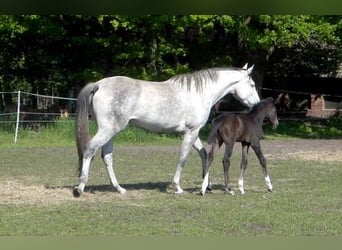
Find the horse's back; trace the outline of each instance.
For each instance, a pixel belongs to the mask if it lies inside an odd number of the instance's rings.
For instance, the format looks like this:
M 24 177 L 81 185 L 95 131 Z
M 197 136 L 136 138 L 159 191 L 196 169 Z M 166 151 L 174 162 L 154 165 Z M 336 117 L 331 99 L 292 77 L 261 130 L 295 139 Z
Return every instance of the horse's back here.
M 116 118 L 125 120 L 123 114 L 127 113 L 130 109 L 134 108 L 135 104 L 135 100 L 140 96 L 141 90 L 140 83 L 137 81 L 135 79 L 123 76 L 113 76 L 115 77 L 110 77 L 99 80 L 95 84 L 98 88 L 93 97 L 92 104 L 93 111 L 94 111 L 97 118 L 100 115 L 107 118 L 114 117 L 114 113 L 116 114 Z
M 137 127 L 143 128 L 150 131 L 166 133 L 183 132 L 188 124 L 192 125 L 194 123 L 191 119 L 194 115 L 194 109 L 190 99 L 173 84 L 166 82 L 152 82 L 121 76 L 116 76 L 103 79 L 97 82 L 98 89 L 93 98 L 93 106 L 95 114 L 98 120 L 103 116 L 103 124 L 107 126 L 108 122 L 125 124 L 130 123 Z

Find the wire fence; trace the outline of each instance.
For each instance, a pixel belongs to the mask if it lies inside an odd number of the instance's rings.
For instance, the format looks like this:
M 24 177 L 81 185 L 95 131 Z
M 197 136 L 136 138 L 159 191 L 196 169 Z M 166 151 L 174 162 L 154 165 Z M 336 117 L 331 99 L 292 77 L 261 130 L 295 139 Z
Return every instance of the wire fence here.
M 20 127 L 28 127 L 36 129 L 42 124 L 55 123 L 61 121 L 59 118 L 72 118 L 75 116 L 76 100 L 75 98 L 62 97 L 37 94 L 21 91 L 16 91 L 14 92 L 0 92 L 3 101 L 5 95 L 11 96 L 10 97 L 11 102 L 6 105 L 0 105 L 3 107 L 0 113 L 0 125 L 5 126 L 13 126 L 15 123 L 14 142 L 15 144 L 18 139 L 18 134 Z M 68 121 L 73 122 L 73 119 L 64 119 L 63 122 Z
M 16 143 L 18 139 L 18 132 L 21 127 L 29 127 L 33 129 L 37 129 L 43 124 L 63 122 L 74 122 L 74 119 L 76 107 L 76 98 L 45 95 L 32 93 L 21 91 L 17 91 L 13 92 L 0 92 L 1 100 L 4 100 L 5 95 L 10 96 L 11 103 L 5 105 L 0 102 L 0 126 L 14 126 L 14 142 Z M 310 109 L 310 98 L 312 98 L 312 93 L 279 89 L 263 88 L 259 88 L 264 96 L 272 96 L 278 98 L 279 105 L 278 114 L 281 120 L 295 120 L 299 118 L 302 119 L 306 117 L 308 109 Z M 320 94 L 322 96 L 333 99 L 332 110 L 342 109 L 342 95 Z M 292 99 L 292 107 L 291 107 L 285 103 L 283 107 L 279 97 L 285 93 L 291 95 Z M 216 113 L 228 113 L 225 111 L 221 112 L 219 111 Z M 59 119 L 61 118 L 71 118 L 69 119 Z M 231 111 L 235 113 L 237 111 Z M 329 100 L 327 102 L 329 105 Z

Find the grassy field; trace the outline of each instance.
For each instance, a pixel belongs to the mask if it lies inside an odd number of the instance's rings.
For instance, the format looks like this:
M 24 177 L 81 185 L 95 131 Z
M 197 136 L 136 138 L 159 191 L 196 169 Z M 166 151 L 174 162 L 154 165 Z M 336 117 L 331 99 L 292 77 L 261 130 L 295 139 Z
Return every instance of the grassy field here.
M 292 121 L 281 121 L 278 127 L 275 131 L 266 125 L 264 128 L 267 139 L 291 139 L 295 138 L 312 139 L 342 139 L 342 118 L 333 118 L 324 120 Z M 74 139 L 75 135 L 74 121 L 70 119 L 60 119 L 52 123 L 44 124 L 34 129 L 20 127 L 16 146 L 24 146 L 28 147 L 37 146 L 64 146 L 66 145 L 71 146 L 75 145 Z M 130 127 L 115 137 L 116 143 L 123 144 L 136 144 L 143 145 L 147 144 L 162 145 L 179 144 L 180 135 L 169 135 L 152 133 L 132 127 Z M 14 144 L 15 124 L 7 125 L 0 123 L 0 147 L 12 147 Z M 201 138 L 205 141 L 210 130 L 210 125 L 206 125 L 200 132 Z M 94 124 L 90 122 L 90 130 L 91 134 L 95 134 L 96 128 Z
M 221 162 L 222 150 L 216 158 L 211 173 L 214 190 L 203 197 L 198 195 L 201 185 L 200 162 L 196 153 L 192 152 L 183 172 L 182 187 L 186 190 L 185 194 L 175 195 L 170 186 L 178 156 L 178 145 L 175 146 L 176 139 L 172 139 L 170 144 L 167 138 L 165 142 L 156 146 L 148 145 L 120 144 L 115 149 L 115 161 L 118 180 L 128 191 L 125 196 L 121 196 L 110 187 L 101 159 L 97 156 L 90 172 L 90 179 L 83 196 L 77 199 L 72 197 L 72 186 L 78 183 L 76 176 L 76 151 L 74 145 L 59 145 L 56 141 L 45 146 L 19 144 L 15 146 L 6 144 L 1 147 L 0 154 L 1 163 L 0 172 L 0 235 L 13 235 L 17 236 L 36 235 L 62 236 L 67 235 L 104 236 L 102 235 L 135 236 L 157 235 L 162 236 L 263 236 L 324 235 L 337 236 L 342 234 L 341 169 L 341 161 L 333 157 L 317 160 L 280 152 L 268 159 L 274 189 L 274 193 L 267 193 L 260 169 L 255 156 L 251 154 L 246 175 L 246 195 L 239 194 L 232 196 L 224 192 Z M 237 188 L 237 179 L 239 174 L 240 148 L 236 147 L 237 151 L 233 154 L 231 175 L 234 188 Z M 325 150 L 317 147 L 316 155 Z

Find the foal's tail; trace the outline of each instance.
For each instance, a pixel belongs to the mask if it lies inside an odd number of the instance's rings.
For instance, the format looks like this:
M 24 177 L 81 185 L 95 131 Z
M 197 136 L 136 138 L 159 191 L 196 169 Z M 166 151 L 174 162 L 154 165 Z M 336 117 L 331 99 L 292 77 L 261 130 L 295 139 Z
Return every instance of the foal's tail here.
M 79 167 L 78 168 L 79 175 L 81 174 L 82 166 L 82 161 L 85 148 L 89 140 L 89 107 L 92 102 L 92 98 L 94 94 L 98 89 L 98 86 L 93 83 L 89 83 L 84 87 L 78 95 L 77 99 L 76 114 L 76 141 L 79 159 L 78 160 Z

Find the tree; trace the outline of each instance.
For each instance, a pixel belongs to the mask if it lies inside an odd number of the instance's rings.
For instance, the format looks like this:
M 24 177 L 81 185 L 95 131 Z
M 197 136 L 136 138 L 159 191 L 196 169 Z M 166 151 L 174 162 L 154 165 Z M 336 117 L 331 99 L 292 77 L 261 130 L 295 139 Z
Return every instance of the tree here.
M 320 48 L 324 51 L 324 49 L 329 48 L 339 54 L 336 58 L 331 57 L 332 61 L 327 63 L 326 58 L 311 56 L 310 60 L 306 60 L 305 64 L 307 69 L 314 68 L 316 64 L 321 64 L 320 71 L 325 72 L 331 70 L 332 66 L 336 68 L 341 58 L 340 50 L 341 46 L 340 42 L 341 36 L 337 32 L 336 20 L 330 19 L 324 16 L 296 15 L 262 15 L 258 16 L 245 16 L 236 18 L 238 21 L 236 27 L 238 28 L 237 35 L 239 37 L 238 50 L 243 57 L 248 58 L 249 62 L 256 64 L 255 73 L 256 80 L 259 86 L 262 86 L 264 74 L 267 69 L 274 74 L 273 65 L 268 65 L 269 60 L 276 50 L 289 51 L 293 51 L 307 57 L 313 50 L 307 50 L 298 51 L 298 45 L 303 48 L 309 48 L 315 45 L 316 51 Z M 290 67 L 298 69 L 295 65 L 298 63 L 298 58 L 291 58 L 287 57 Z M 283 58 L 272 58 L 277 61 Z M 299 72 L 303 73 L 302 68 Z
M 269 74 L 279 77 L 289 74 L 326 74 L 335 70 L 341 59 L 341 38 L 342 22 L 340 16 L 282 15 L 249 15 L 241 16 L 219 15 L 157 15 L 135 16 L 109 15 L 94 16 L 72 15 L 17 15 L 12 16 L 0 16 L 0 42 L 2 49 L 0 53 L 0 87 L 2 91 L 25 90 L 41 92 L 57 89 L 64 96 L 69 89 L 76 89 L 88 82 L 112 75 L 123 75 L 150 80 L 163 80 L 175 74 L 211 67 L 232 66 L 241 66 L 248 62 L 255 65 L 254 78 L 258 86 L 262 86 L 264 75 Z

